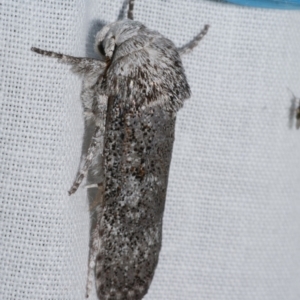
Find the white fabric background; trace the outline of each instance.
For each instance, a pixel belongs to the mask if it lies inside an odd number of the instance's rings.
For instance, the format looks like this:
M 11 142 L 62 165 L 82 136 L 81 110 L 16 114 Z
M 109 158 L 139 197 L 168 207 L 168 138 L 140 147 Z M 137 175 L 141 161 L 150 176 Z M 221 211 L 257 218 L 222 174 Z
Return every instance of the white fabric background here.
M 193 94 L 178 115 L 175 141 L 164 220 L 163 245 L 156 274 L 146 299 L 233 300 L 284 300 L 300 299 L 300 130 L 287 126 L 291 95 L 287 87 L 300 97 L 300 11 L 279 11 L 246 8 L 200 0 L 135 0 L 135 18 L 173 40 L 179 46 L 191 40 L 206 23 L 211 25 L 209 33 L 191 55 L 182 58 Z M 84 125 L 80 100 L 81 80 L 53 59 L 42 57 L 29 51 L 31 46 L 84 57 L 90 51 L 91 27 L 97 19 L 101 24 L 115 21 L 122 6 L 122 0 L 74 0 L 48 1 L 4 0 L 0 6 L 0 55 L 1 79 L 0 186 L 1 190 L 0 209 L 0 299 L 84 299 L 87 268 L 90 216 L 86 190 L 81 188 L 71 198 L 66 194 L 78 169 L 84 132 Z M 95 290 L 90 299 L 96 299 Z

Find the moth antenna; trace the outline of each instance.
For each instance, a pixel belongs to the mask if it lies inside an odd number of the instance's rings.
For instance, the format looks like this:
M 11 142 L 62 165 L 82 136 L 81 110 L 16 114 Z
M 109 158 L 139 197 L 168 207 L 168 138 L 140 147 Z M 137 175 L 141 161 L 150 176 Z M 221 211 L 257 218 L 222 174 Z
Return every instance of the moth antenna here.
M 128 4 L 129 2 L 129 4 L 127 16 L 127 18 L 132 20 L 134 19 L 133 14 L 134 4 L 134 0 L 129 0 Z
M 205 25 L 204 27 L 198 35 L 191 41 L 185 45 L 179 48 L 177 48 L 178 51 L 181 56 L 189 53 L 197 46 L 202 39 L 207 33 L 210 26 L 211 25 Z

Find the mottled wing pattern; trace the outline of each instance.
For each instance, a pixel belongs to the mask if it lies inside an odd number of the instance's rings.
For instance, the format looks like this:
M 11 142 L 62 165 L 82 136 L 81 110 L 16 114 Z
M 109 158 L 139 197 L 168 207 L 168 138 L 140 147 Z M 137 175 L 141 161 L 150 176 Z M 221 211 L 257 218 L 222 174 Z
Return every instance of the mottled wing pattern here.
M 104 207 L 100 227 L 101 250 L 97 258 L 96 274 L 99 284 L 97 288 L 100 299 L 140 299 L 146 293 L 153 277 L 161 245 L 162 223 L 169 169 L 173 144 L 175 119 L 158 108 L 149 108 L 141 115 L 135 115 L 130 111 L 120 112 L 115 98 L 110 98 L 108 113 L 112 118 L 107 120 L 107 127 L 109 134 L 106 135 L 105 152 L 104 151 L 105 163 L 106 185 L 104 199 Z
M 99 226 L 100 244 L 100 250 L 96 260 L 96 282 L 98 297 L 102 299 L 141 299 L 146 293 L 151 283 L 158 260 L 162 236 L 162 222 L 174 136 L 175 118 L 177 110 L 182 106 L 183 100 L 189 96 L 190 92 L 183 70 L 179 55 L 173 43 L 158 33 L 147 29 L 142 24 L 136 23 L 140 28 L 138 34 L 118 45 L 114 53 L 111 64 L 102 85 L 109 95 L 108 101 L 104 148 L 105 191 L 102 215 Z

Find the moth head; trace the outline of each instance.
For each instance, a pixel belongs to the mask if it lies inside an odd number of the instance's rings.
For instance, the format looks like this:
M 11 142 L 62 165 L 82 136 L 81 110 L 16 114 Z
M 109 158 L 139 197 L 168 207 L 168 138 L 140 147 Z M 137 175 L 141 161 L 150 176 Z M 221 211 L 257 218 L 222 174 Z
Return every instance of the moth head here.
M 109 32 L 109 26 L 105 26 L 102 30 L 97 33 L 95 41 L 94 48 L 95 52 L 99 54 L 102 58 L 103 57 L 110 59 L 112 58 L 115 48 L 116 45 L 115 36 Z
M 137 35 L 138 32 L 143 25 L 138 22 L 130 20 L 124 20 L 122 21 L 115 22 L 106 26 L 100 31 L 96 35 L 94 47 L 95 52 L 99 54 L 101 57 L 105 57 L 107 59 L 112 59 L 114 53 L 119 45 L 129 39 L 133 36 Z

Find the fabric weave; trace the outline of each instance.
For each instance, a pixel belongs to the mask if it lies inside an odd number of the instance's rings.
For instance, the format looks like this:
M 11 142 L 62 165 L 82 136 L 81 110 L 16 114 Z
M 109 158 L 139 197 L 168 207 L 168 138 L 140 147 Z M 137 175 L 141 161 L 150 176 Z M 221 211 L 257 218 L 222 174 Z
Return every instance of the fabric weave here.
M 150 28 L 158 30 L 180 47 L 189 41 L 207 24 L 211 25 L 209 32 L 194 51 L 182 59 L 193 94 L 178 115 L 175 142 L 171 166 L 164 221 L 163 245 L 153 282 L 145 299 L 234 300 L 300 300 L 300 131 L 289 127 L 289 112 L 292 96 L 287 88 L 300 97 L 300 11 L 267 10 L 232 6 L 210 1 L 190 0 L 147 1 L 136 0 L 134 17 Z M 76 175 L 83 146 L 84 124 L 80 99 L 81 81 L 64 66 L 51 59 L 39 56 L 29 51 L 32 46 L 78 56 L 94 55 L 92 51 L 93 35 L 102 25 L 116 20 L 123 5 L 123 0 L 80 0 L 48 1 L 4 0 L 0 6 L 0 100 L 0 194 L 0 299 L 84 299 L 88 260 L 90 219 L 87 192 L 82 187 L 70 198 L 67 193 Z M 96 299 L 95 290 L 89 299 Z

